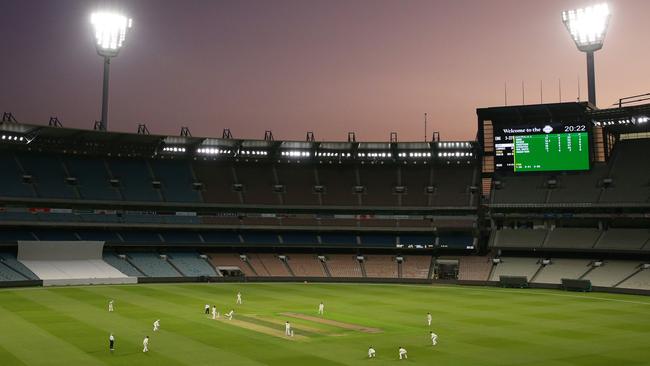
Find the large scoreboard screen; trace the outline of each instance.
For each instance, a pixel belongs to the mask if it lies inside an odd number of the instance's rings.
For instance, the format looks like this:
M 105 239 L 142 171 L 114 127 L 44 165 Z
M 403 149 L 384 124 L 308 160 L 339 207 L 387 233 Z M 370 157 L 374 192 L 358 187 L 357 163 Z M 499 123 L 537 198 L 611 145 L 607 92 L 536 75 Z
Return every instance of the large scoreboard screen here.
M 541 126 L 506 127 L 495 128 L 495 169 L 500 170 L 507 170 L 518 172 L 563 171 L 578 170 L 586 170 L 590 169 L 589 136 L 586 125 L 582 124 L 549 124 Z

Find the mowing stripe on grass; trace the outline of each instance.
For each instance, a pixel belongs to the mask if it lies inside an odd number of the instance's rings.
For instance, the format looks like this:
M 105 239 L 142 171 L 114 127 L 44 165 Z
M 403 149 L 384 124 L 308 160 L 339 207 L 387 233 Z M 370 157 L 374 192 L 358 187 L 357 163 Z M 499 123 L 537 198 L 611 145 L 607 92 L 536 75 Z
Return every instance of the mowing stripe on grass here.
M 295 341 L 304 341 L 308 339 L 306 336 L 300 335 L 295 335 L 291 337 L 286 336 L 283 331 L 276 329 L 268 327 L 255 323 L 233 318 L 232 320 L 225 319 L 223 318 L 219 318 L 218 321 L 235 326 L 264 334 L 273 336 L 288 340 Z

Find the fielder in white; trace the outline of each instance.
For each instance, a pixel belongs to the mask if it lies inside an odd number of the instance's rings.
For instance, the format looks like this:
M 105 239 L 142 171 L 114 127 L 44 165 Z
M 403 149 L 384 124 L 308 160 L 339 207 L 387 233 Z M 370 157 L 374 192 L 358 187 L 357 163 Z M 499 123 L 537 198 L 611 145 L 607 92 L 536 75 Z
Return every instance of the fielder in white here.
M 376 356 L 376 352 L 375 350 L 371 345 L 368 350 L 368 357 L 371 358 L 375 358 Z
M 318 309 L 318 313 L 319 315 L 323 315 L 324 313 L 324 304 L 322 301 L 319 305 Z
M 143 341 L 143 351 L 144 353 L 148 352 L 149 337 L 147 336 L 146 336 Z
M 408 358 L 406 349 L 400 346 L 398 351 L 399 353 L 399 360 L 406 359 Z
M 290 336 L 292 335 L 291 325 L 287 320 L 285 323 L 285 335 Z
M 216 315 L 218 315 L 217 311 L 216 306 L 213 306 L 212 309 L 212 319 L 215 320 L 218 316 Z
M 155 321 L 154 320 L 153 326 L 153 330 L 154 332 L 159 330 L 160 326 L 160 321 L 159 319 Z
M 231 311 L 225 314 L 224 315 L 229 319 L 227 320 L 232 320 L 234 312 L 235 311 L 231 309 Z
M 434 332 L 430 332 L 430 336 L 431 340 L 433 346 L 436 346 L 437 344 L 437 340 L 438 336 Z
M 113 312 L 114 310 L 114 301 L 112 300 L 110 300 L 108 304 L 108 310 L 109 312 Z
M 432 320 L 432 315 L 429 313 L 428 312 L 426 317 L 428 325 L 429 326 L 431 326 Z
M 241 292 L 239 292 L 237 293 L 236 304 L 241 305 L 242 303 L 242 297 Z

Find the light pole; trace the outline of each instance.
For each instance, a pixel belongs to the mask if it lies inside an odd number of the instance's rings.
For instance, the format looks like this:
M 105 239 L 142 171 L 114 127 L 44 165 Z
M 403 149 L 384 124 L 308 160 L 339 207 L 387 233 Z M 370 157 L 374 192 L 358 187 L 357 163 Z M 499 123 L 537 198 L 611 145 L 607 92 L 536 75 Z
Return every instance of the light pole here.
M 102 112 L 101 115 L 101 130 L 108 131 L 108 95 L 110 60 L 117 56 L 125 40 L 127 31 L 131 28 L 132 20 L 124 15 L 117 13 L 101 11 L 102 12 L 96 12 L 91 15 L 91 24 L 93 25 L 96 39 L 96 48 L 99 55 L 104 58 L 103 77 Z
M 571 35 L 575 43 L 579 50 L 586 53 L 587 61 L 588 95 L 588 100 L 592 105 L 596 106 L 595 77 L 594 52 L 602 48 L 607 30 L 611 13 L 608 5 L 604 3 L 579 9 L 564 11 L 562 15 L 563 22 Z

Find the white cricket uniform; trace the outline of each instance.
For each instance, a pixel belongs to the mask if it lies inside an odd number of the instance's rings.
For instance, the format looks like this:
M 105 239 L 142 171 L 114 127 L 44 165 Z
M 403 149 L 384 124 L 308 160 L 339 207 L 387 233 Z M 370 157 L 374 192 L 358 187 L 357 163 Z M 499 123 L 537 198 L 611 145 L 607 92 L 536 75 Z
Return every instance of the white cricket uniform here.
M 285 335 L 290 336 L 291 336 L 291 326 L 289 322 L 286 322 L 285 325 Z
M 224 315 L 227 317 L 228 317 L 229 320 L 232 320 L 234 312 L 233 310 L 232 310 Z
M 371 348 L 368 349 L 368 357 L 371 358 L 372 358 L 376 357 L 376 353 L 375 349 L 371 347 Z
M 111 301 L 109 301 L 108 307 L 108 311 L 111 312 L 115 311 L 114 310 L 113 303 L 112 299 Z
M 216 307 L 213 307 L 212 310 L 212 318 L 213 320 L 216 319 L 217 312 Z
M 438 338 L 437 334 L 433 333 L 431 333 L 431 338 L 432 344 L 433 346 L 437 345 L 437 338 Z
M 241 293 L 238 293 L 237 295 L 236 304 L 242 304 L 242 300 Z
M 399 358 L 400 360 L 409 358 L 407 356 L 407 351 L 403 348 L 399 348 Z
M 145 338 L 143 341 L 143 352 L 148 352 L 148 350 L 149 338 Z
M 158 331 L 160 326 L 160 324 L 158 320 L 156 320 L 153 324 L 153 331 Z
M 324 313 L 324 304 L 320 303 L 322 304 L 319 304 L 318 313 L 319 315 L 323 315 Z
M 428 314 L 427 316 L 427 320 L 428 326 L 431 326 L 432 321 L 432 317 L 431 314 Z

